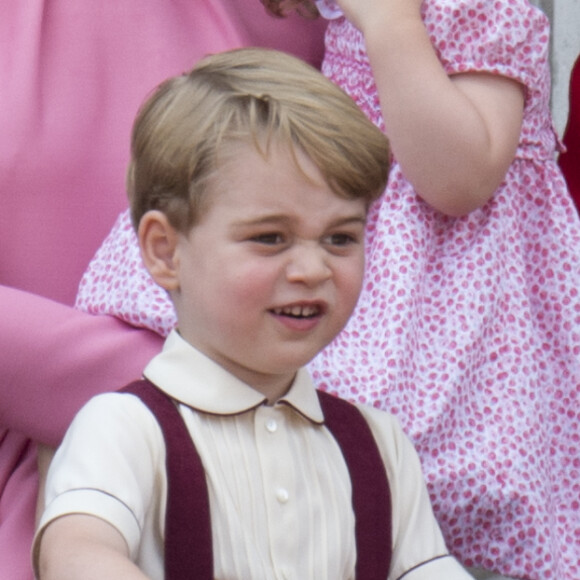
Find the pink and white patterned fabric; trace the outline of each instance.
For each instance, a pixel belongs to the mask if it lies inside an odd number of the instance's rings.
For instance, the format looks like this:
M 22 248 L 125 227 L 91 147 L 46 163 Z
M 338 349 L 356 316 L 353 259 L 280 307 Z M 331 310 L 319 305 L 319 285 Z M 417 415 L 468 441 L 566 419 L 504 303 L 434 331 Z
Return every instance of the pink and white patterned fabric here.
M 527 88 L 521 143 L 504 182 L 487 205 L 463 218 L 450 218 L 436 212 L 418 198 L 395 161 L 386 193 L 372 208 L 368 228 L 366 283 L 357 308 L 345 330 L 309 365 L 318 386 L 349 399 L 381 408 L 396 414 L 419 450 L 436 514 L 451 550 L 464 564 L 530 580 L 578 580 L 580 572 L 580 222 L 554 158 L 558 144 L 549 113 L 548 20 L 525 0 L 424 0 L 423 17 L 444 68 L 450 74 L 479 70 L 514 78 Z M 166 335 L 176 322 L 168 299 L 149 279 L 139 259 L 135 238 L 125 213 L 90 265 L 81 285 L 77 306 L 91 312 L 112 314 Z M 384 126 L 362 35 L 342 17 L 329 23 L 323 72 L 346 90 L 377 125 Z
M 338 18 L 343 16 L 343 12 L 337 3 L 333 0 L 316 0 L 315 3 L 319 13 L 323 18 L 330 20 Z

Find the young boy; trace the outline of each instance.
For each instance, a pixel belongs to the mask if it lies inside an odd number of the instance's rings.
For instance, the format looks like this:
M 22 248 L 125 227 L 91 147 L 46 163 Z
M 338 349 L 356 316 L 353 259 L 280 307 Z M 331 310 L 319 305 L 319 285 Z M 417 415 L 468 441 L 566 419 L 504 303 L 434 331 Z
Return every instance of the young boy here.
M 135 122 L 128 182 L 132 214 L 145 264 L 156 282 L 172 296 L 179 325 L 144 371 L 145 380 L 128 387 L 128 392 L 102 395 L 89 402 L 77 416 L 55 458 L 48 477 L 45 510 L 34 545 L 34 561 L 40 580 L 164 578 L 284 579 L 464 579 L 470 576 L 448 555 L 430 506 L 416 453 L 391 416 L 371 408 L 359 408 L 316 391 L 304 366 L 342 330 L 356 303 L 363 280 L 365 222 L 369 206 L 385 188 L 389 154 L 386 139 L 339 89 L 302 61 L 274 51 L 245 49 L 204 58 L 189 74 L 166 81 L 147 102 Z

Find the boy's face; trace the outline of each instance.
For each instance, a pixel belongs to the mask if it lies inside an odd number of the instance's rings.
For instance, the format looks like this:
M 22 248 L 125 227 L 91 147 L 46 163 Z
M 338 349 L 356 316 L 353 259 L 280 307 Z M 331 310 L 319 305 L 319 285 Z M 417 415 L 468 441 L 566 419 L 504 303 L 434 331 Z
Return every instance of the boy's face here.
M 327 186 L 315 165 L 298 150 L 296 156 L 308 179 L 299 171 L 288 150 L 274 146 L 267 161 L 250 145 L 239 145 L 209 185 L 207 206 L 199 221 L 187 235 L 179 235 L 175 255 L 179 289 L 173 292 L 181 336 L 242 380 L 259 390 L 270 382 L 291 381 L 296 370 L 312 359 L 345 325 L 357 301 L 363 278 L 366 210 L 365 201 L 341 199 Z

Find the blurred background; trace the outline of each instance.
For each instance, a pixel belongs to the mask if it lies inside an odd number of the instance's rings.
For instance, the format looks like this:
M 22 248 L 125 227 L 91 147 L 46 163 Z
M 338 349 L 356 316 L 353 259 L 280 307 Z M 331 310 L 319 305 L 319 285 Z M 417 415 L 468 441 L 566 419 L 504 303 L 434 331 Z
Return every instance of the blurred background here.
M 552 109 L 556 126 L 561 136 L 567 119 L 568 109 L 568 95 L 570 71 L 575 60 L 580 53 L 580 0 L 530 0 L 544 10 L 552 22 L 551 56 L 552 70 Z

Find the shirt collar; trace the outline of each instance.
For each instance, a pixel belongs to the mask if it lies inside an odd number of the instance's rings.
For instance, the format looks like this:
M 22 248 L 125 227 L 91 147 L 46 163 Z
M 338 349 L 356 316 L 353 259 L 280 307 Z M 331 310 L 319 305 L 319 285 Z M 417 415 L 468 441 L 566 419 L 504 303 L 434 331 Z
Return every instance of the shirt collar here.
M 184 340 L 175 329 L 167 338 L 161 353 L 154 357 L 144 370 L 144 376 L 167 394 L 176 400 L 202 412 L 220 415 L 231 415 L 243 413 L 266 403 L 266 397 L 243 382 Z M 290 406 L 312 422 L 320 424 L 324 422 L 322 411 L 310 376 L 306 368 L 300 368 L 287 394 L 276 403 Z

